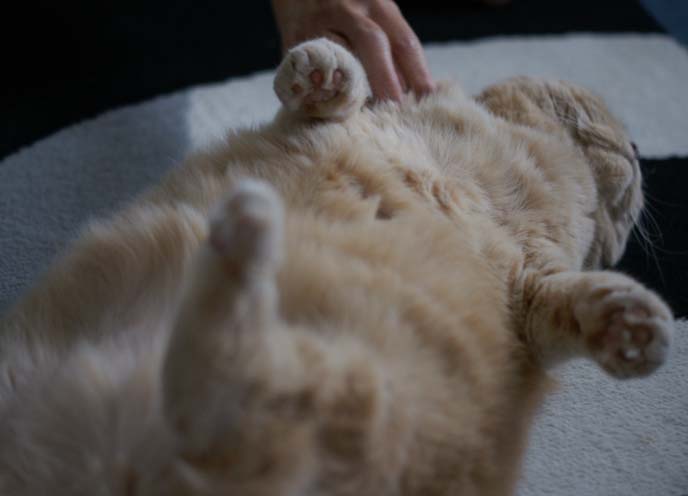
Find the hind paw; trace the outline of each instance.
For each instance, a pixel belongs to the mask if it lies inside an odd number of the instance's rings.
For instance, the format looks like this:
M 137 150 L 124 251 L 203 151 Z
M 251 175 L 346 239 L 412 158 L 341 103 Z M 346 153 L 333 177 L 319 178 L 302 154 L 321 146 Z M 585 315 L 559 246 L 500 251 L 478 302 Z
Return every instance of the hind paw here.
M 219 206 L 211 217 L 210 228 L 210 244 L 216 253 L 226 260 L 230 265 L 237 268 L 250 265 L 261 264 L 273 265 L 278 262 L 282 233 L 282 207 L 278 195 L 267 183 L 250 179 L 246 179 L 239 182 L 232 192 Z

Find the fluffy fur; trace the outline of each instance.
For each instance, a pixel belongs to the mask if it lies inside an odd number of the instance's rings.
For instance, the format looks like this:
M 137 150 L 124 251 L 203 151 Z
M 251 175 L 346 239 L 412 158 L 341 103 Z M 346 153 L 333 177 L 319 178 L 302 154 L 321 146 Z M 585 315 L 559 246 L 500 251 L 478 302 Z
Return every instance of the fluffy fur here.
M 349 52 L 323 39 L 294 47 L 278 70 L 274 88 L 285 105 L 274 121 L 256 130 L 238 130 L 214 148 L 192 157 L 159 186 L 110 219 L 93 222 L 3 321 L 0 345 L 0 493 L 16 495 L 329 495 L 500 495 L 512 493 L 528 424 L 546 386 L 545 366 L 570 357 L 587 356 L 618 378 L 647 375 L 663 362 L 671 336 L 672 316 L 661 299 L 624 275 L 597 269 L 615 263 L 643 206 L 638 161 L 622 127 L 595 96 L 570 84 L 519 78 L 493 86 L 473 100 L 451 83 L 425 98 L 363 106 L 369 91 L 362 68 Z

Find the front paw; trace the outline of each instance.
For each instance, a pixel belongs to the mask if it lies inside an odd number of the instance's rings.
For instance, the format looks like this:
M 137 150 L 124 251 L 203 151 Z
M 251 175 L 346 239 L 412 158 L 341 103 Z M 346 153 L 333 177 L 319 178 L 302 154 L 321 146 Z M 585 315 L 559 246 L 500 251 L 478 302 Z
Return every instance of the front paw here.
M 278 68 L 274 84 L 275 92 L 285 107 L 293 112 L 299 112 L 314 118 L 344 119 L 362 106 L 369 93 L 364 71 L 359 62 L 344 48 L 324 38 L 303 43 L 291 49 Z
M 619 378 L 638 377 L 648 375 L 656 369 L 666 360 L 673 331 L 673 320 L 670 310 L 656 295 L 633 281 L 622 276 L 614 275 L 591 286 L 575 307 L 575 314 L 581 328 L 585 344 L 594 359 L 610 374 Z

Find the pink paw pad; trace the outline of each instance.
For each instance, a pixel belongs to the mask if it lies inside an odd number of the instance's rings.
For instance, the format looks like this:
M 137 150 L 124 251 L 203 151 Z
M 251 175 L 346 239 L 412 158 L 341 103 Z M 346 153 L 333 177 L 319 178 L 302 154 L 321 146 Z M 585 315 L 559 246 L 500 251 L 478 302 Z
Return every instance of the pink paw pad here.
M 355 58 L 342 47 L 328 40 L 321 39 L 306 42 L 291 49 L 278 70 L 275 80 L 275 91 L 282 102 L 289 110 L 302 110 L 310 117 L 334 119 L 338 120 L 344 118 L 361 107 L 365 101 L 368 90 L 363 69 Z
M 644 290 L 624 290 L 617 290 L 596 301 L 586 311 L 591 327 L 587 340 L 588 346 L 593 356 L 604 369 L 614 376 L 621 378 L 647 375 L 661 365 L 665 359 L 670 342 L 672 323 L 670 312 L 658 304 L 655 297 Z
M 315 87 L 318 88 L 322 86 L 324 80 L 324 76 L 320 70 L 315 69 L 310 73 L 309 78 Z

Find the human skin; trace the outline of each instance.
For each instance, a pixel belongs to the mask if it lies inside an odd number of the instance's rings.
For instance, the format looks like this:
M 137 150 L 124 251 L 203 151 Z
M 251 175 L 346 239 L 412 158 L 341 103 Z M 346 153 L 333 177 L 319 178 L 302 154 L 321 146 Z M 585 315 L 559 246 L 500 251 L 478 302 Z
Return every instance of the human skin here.
M 276 22 L 281 34 L 283 47 L 285 51 L 303 41 L 320 37 L 326 37 L 346 47 L 356 55 L 366 71 L 373 95 L 377 99 L 399 100 L 404 92 L 409 91 L 422 95 L 433 91 L 434 84 L 427 65 L 422 47 L 416 35 L 404 18 L 397 4 L 391 0 L 272 0 Z

